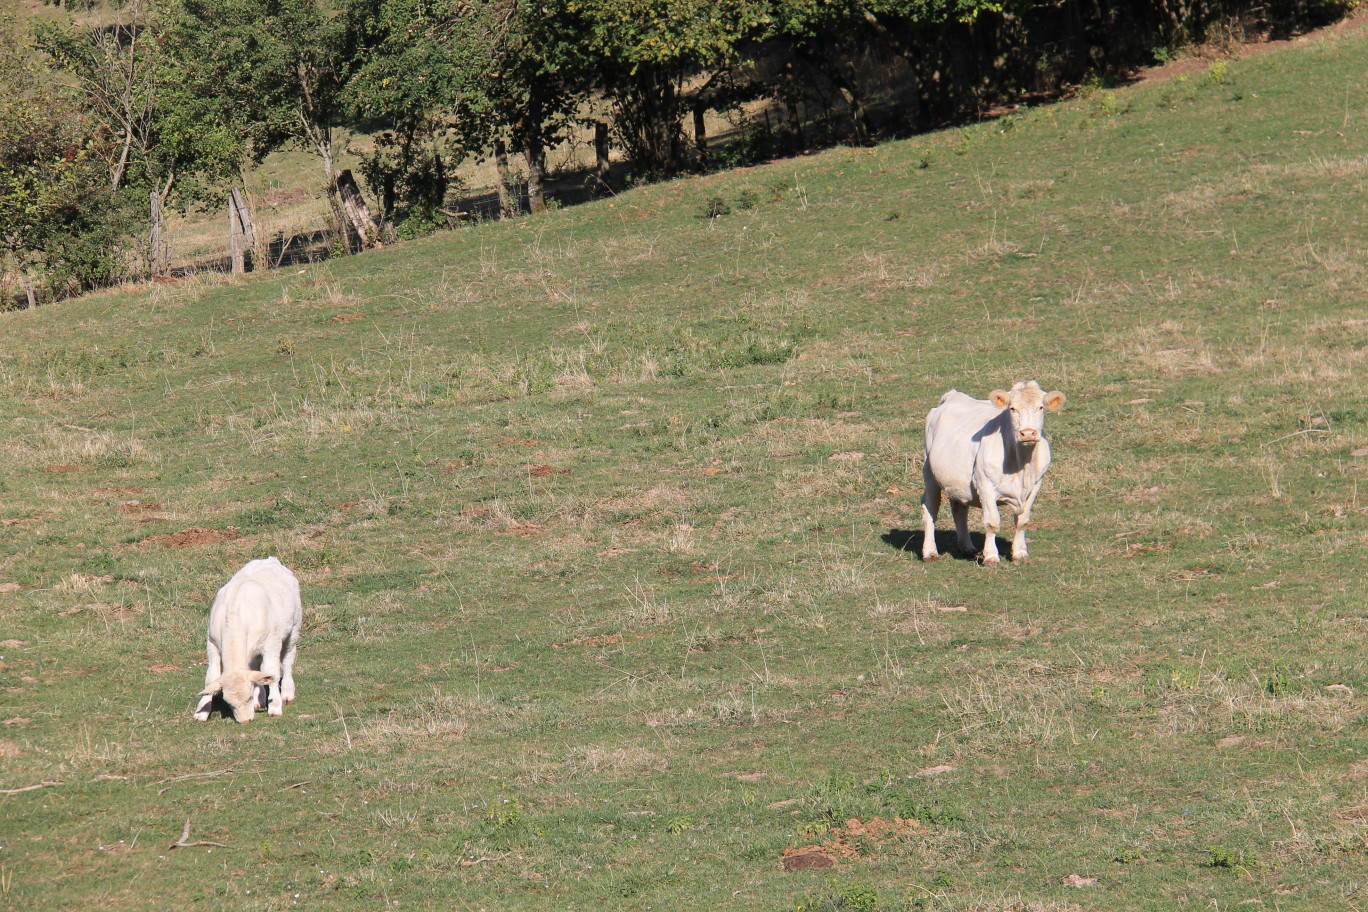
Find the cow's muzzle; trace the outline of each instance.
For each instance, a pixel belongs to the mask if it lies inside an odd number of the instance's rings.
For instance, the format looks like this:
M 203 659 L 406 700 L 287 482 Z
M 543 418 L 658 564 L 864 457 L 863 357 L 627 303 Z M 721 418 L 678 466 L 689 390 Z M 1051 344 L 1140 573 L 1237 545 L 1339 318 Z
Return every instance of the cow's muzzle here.
M 1018 432 L 1018 441 L 1023 444 L 1028 443 L 1033 444 L 1038 442 L 1040 438 L 1039 433 L 1032 429 L 1023 429 Z

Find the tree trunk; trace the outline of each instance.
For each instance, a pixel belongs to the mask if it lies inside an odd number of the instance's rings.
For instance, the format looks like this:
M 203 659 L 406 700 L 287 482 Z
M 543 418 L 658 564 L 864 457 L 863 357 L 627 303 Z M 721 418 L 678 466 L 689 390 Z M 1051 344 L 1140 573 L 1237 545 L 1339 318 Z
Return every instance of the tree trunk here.
M 111 179 L 111 193 L 117 193 L 121 185 L 133 141 L 132 131 L 126 127 L 124 131 L 124 136 L 120 156 Z
M 341 203 L 347 219 L 355 230 L 364 248 L 384 246 L 379 242 L 379 231 L 372 217 L 361 193 L 349 169 L 345 169 L 337 173 L 335 180 L 335 191 L 341 196 Z
M 610 176 L 609 143 L 609 128 L 607 123 L 603 121 L 596 121 L 595 126 L 596 180 L 594 195 L 598 197 L 605 196 L 611 193 Z
M 527 162 L 527 189 L 529 209 L 533 214 L 544 213 L 547 209 L 542 183 L 545 165 L 545 151 L 539 134 L 535 129 L 530 131 L 524 145 L 524 152 Z
M 498 178 L 498 194 L 501 219 L 512 219 L 516 214 L 516 203 L 510 183 L 507 148 L 503 139 L 494 140 L 494 148 L 496 167 Z
M 799 105 L 800 94 L 793 70 L 793 66 L 791 62 L 785 64 L 784 82 L 786 89 L 784 101 L 788 114 L 789 132 L 795 148 L 801 148 L 804 144 L 804 140 Z
M 706 170 L 709 162 L 708 140 L 705 121 L 705 108 L 701 101 L 694 105 L 693 116 L 694 141 L 698 156 L 698 162 L 700 170 Z

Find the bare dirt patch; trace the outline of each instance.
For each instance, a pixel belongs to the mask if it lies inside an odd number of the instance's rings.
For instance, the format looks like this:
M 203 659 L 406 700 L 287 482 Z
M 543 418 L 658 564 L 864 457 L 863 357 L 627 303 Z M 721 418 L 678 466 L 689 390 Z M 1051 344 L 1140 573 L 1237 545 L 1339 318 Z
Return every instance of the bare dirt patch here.
M 919 821 L 897 817 L 890 819 L 875 816 L 866 820 L 851 818 L 842 826 L 828 831 L 826 840 L 819 844 L 785 849 L 782 860 L 786 869 L 791 871 L 830 867 L 839 860 L 852 861 L 871 853 L 871 846 L 898 839 L 925 829 Z
M 115 510 L 124 515 L 137 517 L 144 521 L 150 521 L 157 518 L 155 514 L 163 508 L 160 503 L 145 503 L 134 500 L 119 503 Z
M 624 641 L 621 633 L 608 635 L 608 634 L 576 638 L 562 643 L 551 645 L 555 650 L 573 646 L 584 646 L 592 648 L 601 648 L 606 646 L 619 645 Z
M 835 864 L 835 860 L 818 846 L 806 846 L 804 847 L 786 849 L 782 859 L 785 869 L 789 871 L 795 871 L 826 868 L 831 867 Z
M 82 470 L 78 466 L 66 464 L 55 464 L 45 466 L 43 471 L 48 474 L 71 474 L 78 473 Z
M 156 546 L 176 550 L 218 544 L 239 539 L 243 536 L 236 529 L 230 528 L 226 530 L 210 530 L 197 527 L 192 527 L 175 533 L 152 536 L 143 540 L 137 546 L 141 551 Z

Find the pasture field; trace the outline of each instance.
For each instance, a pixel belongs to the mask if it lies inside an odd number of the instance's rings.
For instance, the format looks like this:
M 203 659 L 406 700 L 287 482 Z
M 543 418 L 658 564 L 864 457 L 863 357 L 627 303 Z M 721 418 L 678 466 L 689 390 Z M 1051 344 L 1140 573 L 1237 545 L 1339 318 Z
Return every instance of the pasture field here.
M 1368 37 L 1316 40 L 1163 82 L 1109 90 L 964 129 L 635 190 L 601 203 L 461 231 L 303 270 L 132 288 L 0 317 L 0 521 L 0 910 L 311 909 L 931 910 L 1352 909 L 1368 908 L 1368 620 L 1363 573 L 1368 482 Z M 1045 425 L 1055 451 L 1024 566 L 917 558 L 922 420 L 949 386 L 981 395 L 1031 376 L 1070 399 Z M 203 675 L 205 621 L 214 592 L 245 560 L 270 553 L 298 572 L 306 603 L 296 705 L 245 726 L 189 718 Z M 805 848 L 832 867 L 787 871 L 783 858 Z

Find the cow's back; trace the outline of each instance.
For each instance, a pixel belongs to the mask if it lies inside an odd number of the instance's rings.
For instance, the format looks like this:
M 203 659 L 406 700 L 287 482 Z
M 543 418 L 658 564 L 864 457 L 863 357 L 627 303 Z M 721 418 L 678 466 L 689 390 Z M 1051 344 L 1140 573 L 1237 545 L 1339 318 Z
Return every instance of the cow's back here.
M 302 621 L 302 607 L 297 577 L 274 557 L 249 561 L 218 591 L 211 610 L 208 636 L 221 640 L 230 615 L 240 609 L 263 611 L 266 616 L 263 620 L 276 631 L 292 635 L 298 631 Z M 240 599 L 240 592 L 247 585 L 251 596 Z
M 945 394 L 938 405 L 929 412 L 926 422 L 926 461 L 935 480 L 951 499 L 961 502 L 976 501 L 976 493 L 973 489 L 974 468 L 984 441 L 996 439 L 998 434 L 983 432 L 1001 420 L 1002 409 L 985 400 L 979 400 L 953 389 Z

